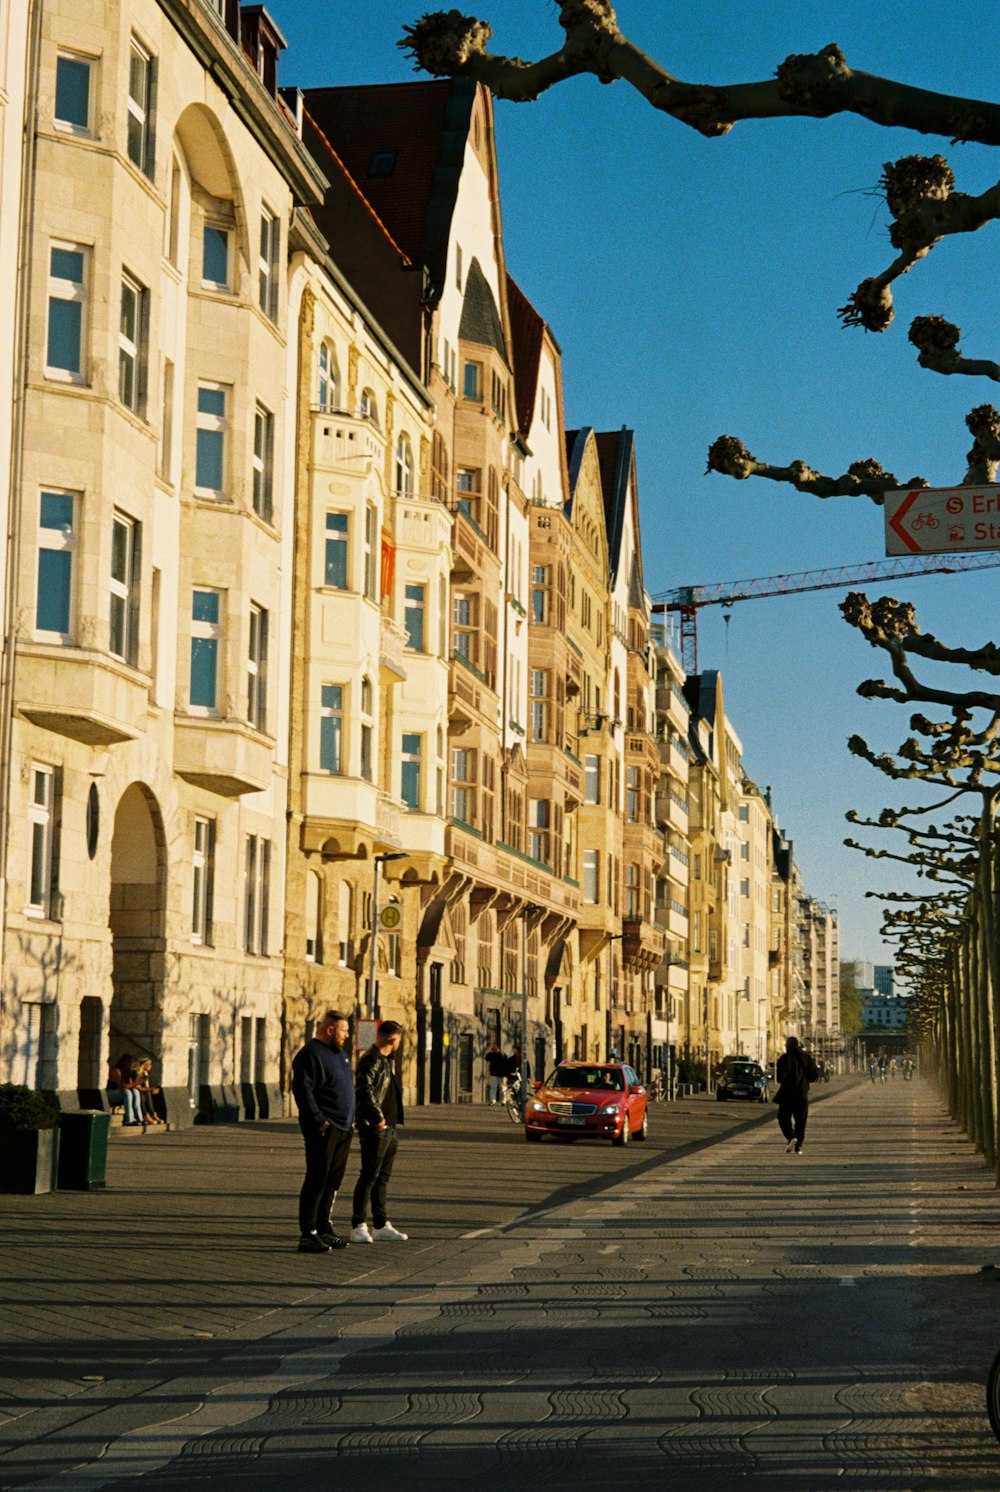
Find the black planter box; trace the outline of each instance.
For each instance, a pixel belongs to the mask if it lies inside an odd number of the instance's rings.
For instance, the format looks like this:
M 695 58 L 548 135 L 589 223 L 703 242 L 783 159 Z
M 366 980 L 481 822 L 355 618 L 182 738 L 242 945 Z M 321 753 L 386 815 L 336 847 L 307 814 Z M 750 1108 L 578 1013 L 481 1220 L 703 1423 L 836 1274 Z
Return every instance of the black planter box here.
M 33 1195 L 50 1192 L 56 1188 L 59 1148 L 59 1131 L 54 1128 L 34 1130 L 0 1129 L 0 1192 Z

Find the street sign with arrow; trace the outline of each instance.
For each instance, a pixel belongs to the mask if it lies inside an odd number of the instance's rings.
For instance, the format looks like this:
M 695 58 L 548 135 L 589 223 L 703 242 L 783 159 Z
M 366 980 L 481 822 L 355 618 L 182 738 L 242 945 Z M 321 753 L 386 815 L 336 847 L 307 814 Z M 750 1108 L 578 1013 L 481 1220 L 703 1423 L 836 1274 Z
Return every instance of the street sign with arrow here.
M 1000 549 L 1000 483 L 944 489 L 919 488 L 887 493 L 884 502 L 886 555 L 927 554 Z

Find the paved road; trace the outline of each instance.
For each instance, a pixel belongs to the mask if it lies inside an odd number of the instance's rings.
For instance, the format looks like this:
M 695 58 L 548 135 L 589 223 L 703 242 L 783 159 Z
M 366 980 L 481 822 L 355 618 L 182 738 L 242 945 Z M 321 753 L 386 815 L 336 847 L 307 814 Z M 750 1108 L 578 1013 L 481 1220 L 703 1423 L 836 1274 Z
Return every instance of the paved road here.
M 3 1312 L 0 1318 L 0 1486 L 79 1492 L 324 1489 L 508 1488 L 513 1480 L 580 1489 L 608 1479 L 654 1489 L 959 1489 L 1000 1488 L 1000 1453 L 983 1414 L 982 1382 L 1000 1339 L 998 1279 L 997 1191 L 926 1085 L 897 1083 L 822 1089 L 803 1157 L 786 1156 L 770 1111 L 692 1100 L 657 1108 L 653 1139 L 624 1152 L 585 1144 L 526 1146 L 504 1116 L 487 1110 L 417 1111 L 401 1148 L 392 1215 L 412 1241 L 313 1257 L 295 1254 L 294 1197 L 300 1175 L 300 1141 L 287 1122 L 174 1135 L 115 1133 L 107 1192 L 0 1201 Z

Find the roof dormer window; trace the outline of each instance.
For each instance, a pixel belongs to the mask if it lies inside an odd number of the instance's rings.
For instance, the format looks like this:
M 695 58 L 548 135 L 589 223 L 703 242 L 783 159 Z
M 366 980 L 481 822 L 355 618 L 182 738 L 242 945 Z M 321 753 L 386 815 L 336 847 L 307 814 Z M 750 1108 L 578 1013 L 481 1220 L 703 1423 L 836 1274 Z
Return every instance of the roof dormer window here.
M 392 175 L 396 164 L 397 154 L 396 149 L 381 149 L 373 152 L 370 158 L 368 172 L 369 178 L 386 178 Z

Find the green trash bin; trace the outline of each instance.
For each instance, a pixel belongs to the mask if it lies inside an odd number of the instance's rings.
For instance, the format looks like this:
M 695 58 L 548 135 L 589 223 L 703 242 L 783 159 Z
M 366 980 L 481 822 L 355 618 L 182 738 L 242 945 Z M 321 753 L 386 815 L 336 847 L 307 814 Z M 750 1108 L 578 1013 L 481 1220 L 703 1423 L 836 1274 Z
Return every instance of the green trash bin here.
M 106 1168 L 111 1114 L 98 1110 L 62 1111 L 58 1120 L 60 1135 L 58 1174 L 58 1189 L 88 1190 L 105 1188 L 106 1184 Z

